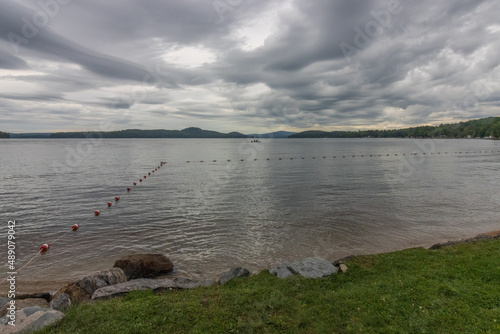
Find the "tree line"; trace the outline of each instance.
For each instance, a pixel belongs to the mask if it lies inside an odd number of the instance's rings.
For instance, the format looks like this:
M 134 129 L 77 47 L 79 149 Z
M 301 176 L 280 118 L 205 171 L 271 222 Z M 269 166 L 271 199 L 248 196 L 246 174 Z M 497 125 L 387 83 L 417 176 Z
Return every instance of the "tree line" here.
M 441 124 L 437 126 L 423 126 L 389 130 L 374 130 L 352 131 L 305 131 L 290 136 L 289 138 L 364 138 L 366 137 L 379 138 L 464 138 L 490 137 L 500 138 L 500 117 L 490 117 L 481 119 L 473 120 L 451 124 Z

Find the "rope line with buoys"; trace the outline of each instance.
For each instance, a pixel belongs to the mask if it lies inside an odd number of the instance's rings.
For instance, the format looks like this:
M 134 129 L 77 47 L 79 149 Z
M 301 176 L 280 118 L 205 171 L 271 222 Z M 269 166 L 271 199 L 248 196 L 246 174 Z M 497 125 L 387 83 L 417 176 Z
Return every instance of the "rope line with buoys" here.
M 20 271 L 26 267 L 36 259 L 39 255 L 44 253 L 48 251 L 52 245 L 61 239 L 66 235 L 71 232 L 75 232 L 84 224 L 94 217 L 100 216 L 101 212 L 100 210 L 95 210 L 91 215 L 81 222 L 73 224 L 70 229 L 63 232 L 54 240 L 50 242 L 43 243 L 37 253 L 33 256 L 24 264 L 20 268 L 16 270 L 10 272 L 16 274 Z M 125 191 L 117 196 L 113 197 L 115 202 L 119 201 L 123 195 L 131 191 L 131 187 L 127 187 Z M 151 174 L 160 169 L 164 165 L 168 162 L 161 161 L 159 166 L 147 173 L 147 176 L 151 176 Z M 112 206 L 112 202 L 107 202 L 106 204 L 107 208 Z M 6 281 L 10 277 L 8 276 L 0 282 L 0 284 Z M 133 184 L 135 186 L 138 184 L 134 181 Z M 146 174 L 142 177 L 146 180 Z M 138 180 L 142 183 L 142 178 Z

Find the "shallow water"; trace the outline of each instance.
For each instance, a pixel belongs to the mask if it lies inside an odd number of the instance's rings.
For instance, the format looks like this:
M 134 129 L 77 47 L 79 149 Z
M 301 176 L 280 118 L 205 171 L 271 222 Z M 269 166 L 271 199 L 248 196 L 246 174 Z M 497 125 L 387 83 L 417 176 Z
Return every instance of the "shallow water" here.
M 320 256 L 332 261 L 345 255 L 382 252 L 417 246 L 427 246 L 443 240 L 460 238 L 499 228 L 497 209 L 500 190 L 496 183 L 500 167 L 500 142 L 487 140 L 338 139 L 264 139 L 254 145 L 244 139 L 110 139 L 92 142 L 85 140 L 0 140 L 0 208 L 2 227 L 0 238 L 0 271 L 7 276 L 7 222 L 15 221 L 17 269 L 37 253 L 41 243 L 52 242 L 50 250 L 37 258 L 18 274 L 16 285 L 18 292 L 53 290 L 65 282 L 96 271 L 110 268 L 118 257 L 131 254 L 157 252 L 167 255 L 175 264 L 175 275 L 196 278 L 215 278 L 232 266 L 243 265 L 255 272 L 283 259 L 294 260 L 310 256 Z M 166 165 L 139 184 L 138 179 L 157 167 L 161 161 L 167 161 Z M 81 225 L 77 232 L 69 231 L 75 222 Z M 99 217 L 92 216 L 96 209 L 102 210 Z M 114 202 L 111 208 L 106 207 L 107 201 Z M 4 282 L 0 295 L 6 292 Z M 121 201 L 112 201 L 118 194 Z M 132 187 L 130 194 L 124 189 Z

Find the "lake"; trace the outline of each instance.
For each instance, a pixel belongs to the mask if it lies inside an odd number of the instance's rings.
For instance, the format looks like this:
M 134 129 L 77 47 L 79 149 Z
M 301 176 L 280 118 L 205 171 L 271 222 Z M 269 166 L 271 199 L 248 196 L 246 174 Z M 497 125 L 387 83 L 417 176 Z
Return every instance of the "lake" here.
M 174 276 L 215 279 L 232 266 L 244 266 L 255 272 L 283 260 L 296 260 L 311 256 L 320 256 L 332 261 L 348 255 L 384 252 L 418 246 L 428 246 L 448 239 L 457 239 L 500 228 L 498 221 L 500 142 L 490 140 L 368 139 L 261 139 L 261 143 L 250 143 L 250 139 L 160 139 L 50 140 L 11 139 L 0 141 L 0 207 L 2 226 L 0 241 L 2 275 L 7 277 L 7 221 L 16 220 L 16 268 L 20 267 L 37 253 L 42 243 L 52 243 L 49 251 L 39 256 L 17 275 L 17 292 L 54 290 L 64 283 L 96 271 L 112 268 L 115 260 L 126 255 L 142 253 L 163 253 L 175 264 Z M 79 231 L 71 232 L 72 224 L 80 224 Z M 168 163 L 152 174 L 162 160 Z M 95 210 L 102 211 L 98 218 L 93 215 Z M 150 171 L 152 175 L 139 182 Z

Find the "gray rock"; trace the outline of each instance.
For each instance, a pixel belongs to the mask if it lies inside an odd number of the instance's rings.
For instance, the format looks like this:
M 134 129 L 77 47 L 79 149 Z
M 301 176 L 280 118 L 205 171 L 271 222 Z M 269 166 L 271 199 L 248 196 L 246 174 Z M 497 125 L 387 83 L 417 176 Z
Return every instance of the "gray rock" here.
M 156 292 L 169 289 L 188 289 L 200 287 L 205 287 L 214 284 L 214 282 L 205 280 L 201 281 L 193 280 L 185 278 L 165 279 L 146 279 L 135 279 L 127 282 L 101 288 L 95 291 L 92 296 L 92 300 L 105 299 L 115 297 L 136 290 L 152 290 Z
M 288 265 L 288 269 L 292 272 L 299 275 L 310 278 L 317 278 L 326 277 L 332 274 L 337 273 L 338 269 L 331 263 L 324 259 L 315 257 L 311 257 L 302 260 Z
M 227 272 L 220 277 L 219 282 L 221 285 L 225 284 L 229 281 L 236 278 L 248 276 L 250 275 L 250 273 L 246 268 L 240 267 L 235 267 L 237 268 L 232 268 Z
M 71 305 L 71 301 L 69 295 L 65 293 L 61 293 L 57 295 L 56 295 L 52 301 L 51 300 L 50 307 L 53 309 L 64 312 Z
M 30 333 L 39 330 L 60 320 L 64 317 L 63 313 L 59 311 L 48 308 L 42 308 L 38 306 L 29 307 L 16 311 L 15 316 L 15 326 L 9 325 L 8 322 L 13 320 L 8 314 L 0 319 L 0 332 L 5 334 L 10 333 Z
M 161 254 L 140 254 L 123 257 L 119 259 L 115 262 L 113 267 L 121 268 L 124 272 L 128 280 L 140 278 L 149 278 L 164 274 L 172 271 L 174 265 L 168 258 Z
M 289 277 L 294 275 L 294 273 L 289 270 L 288 267 L 289 263 L 286 262 L 270 268 L 269 269 L 268 271 L 275 276 L 282 279 L 285 278 Z
M 11 298 L 1 297 L 0 298 L 0 308 L 2 308 L 5 304 L 11 300 Z
M 45 299 L 39 298 L 30 298 L 26 299 L 20 300 L 15 299 L 15 309 L 18 310 L 29 307 L 38 306 L 44 308 L 49 308 L 49 304 Z M 1 317 L 5 316 L 8 312 L 8 307 L 10 307 L 10 302 L 6 304 L 0 309 L 0 317 Z
M 92 295 L 97 289 L 107 286 L 126 282 L 127 279 L 122 269 L 118 268 L 113 268 L 113 269 L 102 271 L 85 277 L 80 280 L 75 284 L 85 291 L 88 295 Z

